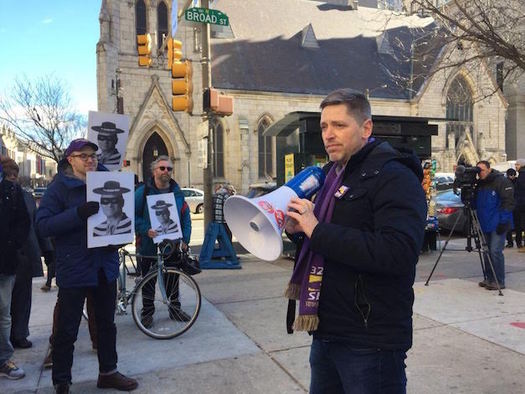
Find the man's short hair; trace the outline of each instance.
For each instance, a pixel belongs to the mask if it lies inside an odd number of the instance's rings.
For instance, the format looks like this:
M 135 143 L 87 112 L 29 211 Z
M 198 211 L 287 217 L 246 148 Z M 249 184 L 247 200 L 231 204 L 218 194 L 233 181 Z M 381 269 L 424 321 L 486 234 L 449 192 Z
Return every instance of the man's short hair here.
M 173 167 L 173 163 L 171 159 L 166 155 L 161 155 L 159 156 L 158 156 L 156 160 L 155 160 L 151 163 L 150 168 L 151 172 L 153 173 L 153 172 L 157 166 L 157 164 L 161 161 L 165 161 L 169 162 L 170 166 Z
M 1 158 L 1 166 L 3 167 L 3 171 L 5 175 L 9 176 L 10 175 L 14 175 L 18 176 L 19 171 L 19 167 L 17 163 L 12 159 L 6 156 L 2 157 Z
M 489 169 L 491 168 L 490 162 L 485 160 L 482 160 L 476 163 L 476 166 L 480 165 L 478 164 L 482 164 L 486 166 L 488 170 Z
M 348 113 L 352 115 L 357 121 L 363 122 L 368 119 L 371 119 L 371 106 L 366 96 L 361 92 L 348 88 L 342 88 L 329 93 L 323 100 L 320 105 L 321 110 L 328 106 L 342 104 L 346 105 Z
M 507 177 L 514 176 L 518 175 L 517 174 L 516 170 L 512 168 L 510 168 L 506 170 L 506 173 Z

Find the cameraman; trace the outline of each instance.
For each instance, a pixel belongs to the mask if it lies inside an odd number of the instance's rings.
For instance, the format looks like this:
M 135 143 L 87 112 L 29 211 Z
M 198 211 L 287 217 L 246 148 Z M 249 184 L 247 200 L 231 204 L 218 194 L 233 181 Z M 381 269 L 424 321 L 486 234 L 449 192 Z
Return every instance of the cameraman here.
M 503 250 L 505 245 L 506 233 L 511 227 L 512 217 L 512 212 L 514 205 L 513 187 L 510 181 L 503 176 L 503 174 L 490 168 L 490 163 L 487 161 L 480 161 L 476 164 L 479 169 L 478 180 L 475 191 L 475 202 L 474 206 L 477 212 L 481 228 L 485 236 L 497 280 L 501 289 L 505 289 L 505 274 Z M 478 285 L 484 287 L 488 290 L 498 290 L 491 267 L 485 258 L 484 273 L 485 279 Z

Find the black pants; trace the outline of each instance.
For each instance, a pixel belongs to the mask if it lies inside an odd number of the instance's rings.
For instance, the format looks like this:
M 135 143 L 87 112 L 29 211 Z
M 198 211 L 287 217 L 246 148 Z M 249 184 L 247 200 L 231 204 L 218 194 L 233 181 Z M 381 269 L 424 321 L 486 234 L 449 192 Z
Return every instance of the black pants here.
M 156 278 L 155 278 L 142 288 L 143 305 L 142 316 L 152 316 L 155 311 L 155 306 L 153 301 L 155 297 L 155 290 Z M 170 278 L 168 283 L 165 279 L 166 293 L 170 300 L 171 305 L 175 308 L 180 309 L 178 274 L 176 278 Z M 145 276 L 156 262 L 156 259 L 146 258 L 143 257 L 140 262 L 140 267 L 142 275 Z M 170 265 L 170 261 L 166 261 L 166 266 Z
M 51 288 L 51 283 L 54 276 L 55 278 L 55 269 L 56 259 L 54 251 L 47 251 L 43 253 L 44 259 L 44 263 L 46 264 L 47 268 L 47 274 L 46 285 Z
M 97 341 L 99 368 L 99 372 L 105 373 L 117 370 L 116 333 L 116 327 L 114 321 L 116 302 L 116 280 L 110 282 L 106 280 L 104 272 L 100 270 L 98 276 L 99 284 L 95 287 L 81 287 L 69 288 L 59 287 L 58 296 L 58 306 L 59 310 L 56 331 L 53 341 L 53 363 L 52 376 L 53 384 L 64 383 L 71 383 L 71 369 L 73 361 L 74 344 L 77 338 L 84 302 L 88 292 L 92 292 L 97 334 Z
M 12 320 L 10 337 L 12 341 L 21 341 L 25 339 L 29 336 L 29 323 L 32 300 L 32 274 L 31 270 L 23 269 L 24 267 L 17 269 L 14 287 L 12 292 L 11 311 L 11 318 Z

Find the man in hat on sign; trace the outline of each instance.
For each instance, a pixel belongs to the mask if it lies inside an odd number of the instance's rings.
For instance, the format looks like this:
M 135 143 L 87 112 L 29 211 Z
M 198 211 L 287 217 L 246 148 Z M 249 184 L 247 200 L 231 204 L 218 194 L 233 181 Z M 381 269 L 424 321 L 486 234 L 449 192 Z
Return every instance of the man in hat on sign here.
M 170 213 L 169 208 L 173 205 L 162 200 L 158 200 L 151 208 L 155 210 L 155 213 L 158 218 L 160 225 L 155 230 L 158 235 L 163 234 L 173 233 L 177 231 L 178 226 L 170 217 Z
M 52 379 L 57 393 L 69 393 L 72 377 L 71 370 L 73 362 L 74 345 L 77 338 L 84 303 L 88 293 L 92 296 L 96 322 L 99 371 L 97 387 L 129 391 L 138 387 L 137 380 L 125 376 L 118 372 L 116 342 L 117 330 L 114 322 L 116 298 L 116 281 L 119 274 L 119 259 L 116 247 L 107 247 L 87 249 L 87 218 L 99 212 L 99 202 L 86 200 L 86 174 L 90 171 L 108 171 L 105 167 L 98 163 L 96 152 L 99 146 L 84 138 L 73 140 L 65 152 L 65 157 L 58 163 L 58 173 L 55 179 L 49 186 L 41 201 L 36 217 L 36 225 L 40 235 L 44 237 L 54 237 L 56 250 L 56 277 L 58 288 L 58 309 L 56 325 L 56 331 L 53 336 L 52 367 Z
M 127 188 L 121 187 L 119 182 L 115 181 L 106 181 L 103 187 L 95 188 L 93 192 L 101 195 L 100 205 L 102 206 L 102 210 L 107 219 L 95 227 L 93 233 L 94 236 L 99 236 L 125 234 L 132 232 L 132 221 L 123 211 L 124 201 L 123 194 L 131 190 Z
M 109 165 L 120 165 L 121 153 L 115 148 L 118 141 L 117 134 L 124 133 L 124 130 L 117 128 L 114 122 L 104 122 L 99 126 L 93 126 L 91 129 L 98 132 L 97 141 L 101 151 L 97 156 L 100 164 Z

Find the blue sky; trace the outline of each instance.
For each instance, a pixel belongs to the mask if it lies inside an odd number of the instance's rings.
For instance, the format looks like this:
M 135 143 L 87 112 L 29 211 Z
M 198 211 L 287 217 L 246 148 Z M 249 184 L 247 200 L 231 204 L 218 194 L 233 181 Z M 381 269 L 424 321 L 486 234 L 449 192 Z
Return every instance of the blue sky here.
M 96 44 L 100 36 L 98 18 L 101 0 L 0 0 L 0 30 L 2 41 L 0 72 L 0 94 L 5 95 L 15 78 L 26 76 L 31 79 L 53 73 L 67 84 L 73 104 L 77 111 L 87 116 L 87 110 L 97 110 L 96 83 Z

